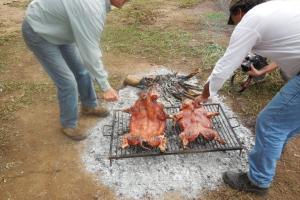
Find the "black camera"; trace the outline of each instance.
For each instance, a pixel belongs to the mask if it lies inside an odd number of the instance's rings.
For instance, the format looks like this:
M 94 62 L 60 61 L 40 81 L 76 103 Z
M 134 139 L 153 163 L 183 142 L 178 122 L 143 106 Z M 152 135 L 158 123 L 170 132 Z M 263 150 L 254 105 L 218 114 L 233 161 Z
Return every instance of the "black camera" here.
M 259 70 L 267 65 L 268 65 L 267 58 L 254 54 L 256 55 L 248 55 L 245 59 L 241 65 L 242 70 L 245 72 L 247 72 L 251 70 L 251 65 L 252 65 L 258 70 Z

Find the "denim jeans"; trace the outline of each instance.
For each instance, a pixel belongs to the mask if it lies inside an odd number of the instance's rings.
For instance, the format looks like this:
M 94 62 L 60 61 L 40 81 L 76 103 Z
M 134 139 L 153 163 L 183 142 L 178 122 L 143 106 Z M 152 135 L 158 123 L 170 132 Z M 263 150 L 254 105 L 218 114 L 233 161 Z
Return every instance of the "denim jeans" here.
M 260 113 L 257 119 L 256 126 L 256 134 L 255 145 L 249 155 L 249 171 L 248 176 L 251 181 L 256 185 L 263 188 L 269 188 L 275 174 L 277 160 L 279 159 L 286 144 L 291 138 L 300 133 L 300 75 L 297 75 L 286 83 L 286 84 L 276 95 L 271 101 Z
M 57 88 L 57 95 L 59 103 L 60 113 L 60 119 L 61 123 L 64 128 L 74 128 L 77 126 L 78 116 L 78 95 L 82 104 L 87 107 L 97 107 L 97 100 L 91 76 L 84 66 L 77 48 L 75 44 L 69 44 L 57 45 L 50 43 L 37 34 L 25 20 L 22 26 L 23 38 L 28 47 L 34 54 L 45 70 L 54 82 Z

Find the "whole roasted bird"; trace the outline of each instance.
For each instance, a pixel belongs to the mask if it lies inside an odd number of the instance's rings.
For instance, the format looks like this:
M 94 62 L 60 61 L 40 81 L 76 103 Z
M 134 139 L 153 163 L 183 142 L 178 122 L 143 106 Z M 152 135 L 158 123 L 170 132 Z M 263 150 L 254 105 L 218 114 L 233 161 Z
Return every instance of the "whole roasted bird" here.
M 182 142 L 184 148 L 186 148 L 189 143 L 195 140 L 200 136 L 203 136 L 204 139 L 209 141 L 214 140 L 221 144 L 225 144 L 224 140 L 220 138 L 219 134 L 214 130 L 212 129 L 212 125 L 211 118 L 220 114 L 217 112 L 208 112 L 204 109 L 202 105 L 196 104 L 193 100 L 187 99 L 181 104 L 180 112 L 173 116 L 173 118 L 179 125 L 182 131 L 179 136 Z
M 151 147 L 158 147 L 163 153 L 166 149 L 167 140 L 164 135 L 164 132 L 166 128 L 166 121 L 168 117 L 164 110 L 164 106 L 157 101 L 159 96 L 157 90 L 153 88 L 145 92 L 141 92 L 139 98 L 132 107 L 123 111 L 131 114 L 129 128 L 130 132 L 124 135 L 122 139 L 121 147 L 124 148 L 134 145 L 140 146 L 146 149 L 150 149 L 146 147 L 145 148 L 144 143 Z

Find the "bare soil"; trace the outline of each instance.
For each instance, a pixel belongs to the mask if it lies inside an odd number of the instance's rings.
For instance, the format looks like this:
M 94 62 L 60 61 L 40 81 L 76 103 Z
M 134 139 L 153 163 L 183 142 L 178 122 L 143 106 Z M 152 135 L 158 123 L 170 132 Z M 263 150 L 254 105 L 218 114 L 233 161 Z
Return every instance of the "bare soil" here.
M 73 141 L 61 134 L 60 129 L 58 108 L 55 96 L 56 92 L 54 86 L 30 51 L 26 49 L 21 37 L 20 26 L 24 13 L 24 7 L 27 1 L 23 0 L 14 1 L 10 0 L 0 0 L 0 32 L 1 38 L 5 38 L 4 42 L 0 41 L 0 83 L 23 81 L 25 84 L 32 83 L 43 84 L 42 88 L 33 91 L 29 90 L 13 90 L 7 93 L 0 93 L 0 104 L 14 103 L 30 93 L 31 98 L 20 106 L 14 109 L 5 117 L 0 117 L 0 199 L 112 199 L 116 199 L 113 190 L 96 181 L 92 174 L 87 173 L 80 158 L 80 153 L 83 147 L 82 143 Z M 282 158 L 278 163 L 277 174 L 269 195 L 262 198 L 232 190 L 225 186 L 215 191 L 204 192 L 199 199 L 204 200 L 213 199 L 217 200 L 234 199 L 278 199 L 293 200 L 300 199 L 300 137 L 289 144 Z M 107 52 L 104 56 L 104 61 L 109 72 L 111 81 L 114 87 L 120 88 L 123 79 L 128 74 L 150 71 L 154 63 L 149 63 L 146 59 L 125 54 L 114 55 Z M 212 10 L 219 9 L 214 2 L 207 1 L 195 9 L 188 9 L 176 10 L 177 14 L 171 11 L 169 16 L 165 16 L 157 26 L 163 26 L 171 22 L 190 30 L 195 28 L 189 24 L 185 25 L 183 18 L 188 14 L 200 12 L 207 9 Z M 198 59 L 186 60 L 178 59 L 166 63 L 175 70 L 189 71 L 198 65 Z M 99 119 L 81 116 L 79 123 L 86 127 L 92 127 Z M 167 194 L 164 199 L 178 199 L 178 195 Z M 171 5 L 165 9 L 170 11 L 175 8 Z M 198 19 L 196 15 L 191 15 L 191 20 Z

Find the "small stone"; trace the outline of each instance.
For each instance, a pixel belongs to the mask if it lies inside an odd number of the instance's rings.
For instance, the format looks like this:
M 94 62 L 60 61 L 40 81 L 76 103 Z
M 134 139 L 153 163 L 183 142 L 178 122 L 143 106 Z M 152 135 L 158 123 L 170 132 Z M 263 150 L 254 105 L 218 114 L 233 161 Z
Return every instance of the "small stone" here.
M 174 187 L 170 187 L 169 190 L 170 191 L 174 191 L 176 189 Z

